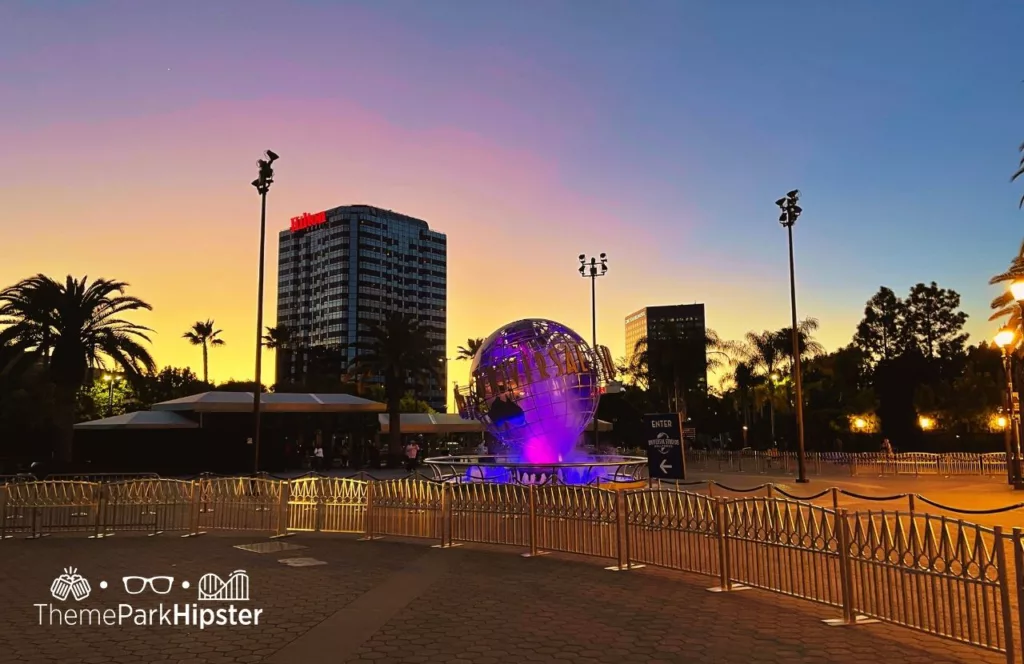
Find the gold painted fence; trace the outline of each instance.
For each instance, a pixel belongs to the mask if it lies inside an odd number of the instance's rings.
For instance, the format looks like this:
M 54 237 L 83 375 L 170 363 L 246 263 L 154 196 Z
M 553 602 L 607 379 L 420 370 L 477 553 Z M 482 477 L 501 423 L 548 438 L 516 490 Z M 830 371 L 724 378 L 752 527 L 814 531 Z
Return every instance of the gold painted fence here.
M 417 478 L 384 481 L 317 477 L 288 480 L 243 477 L 184 480 L 145 478 L 103 483 L 64 480 L 11 483 L 0 487 L 0 539 L 78 533 L 100 538 L 122 531 L 193 536 L 215 530 L 257 532 L 276 537 L 304 531 L 360 534 L 365 540 L 388 536 L 420 538 L 444 548 L 470 542 L 518 547 L 529 557 L 553 551 L 606 559 L 616 571 L 648 565 L 706 575 L 720 592 L 757 588 L 815 602 L 835 611 L 830 623 L 852 625 L 876 619 L 1004 654 L 1012 664 L 1024 638 L 1024 534 L 943 517 L 907 512 L 849 512 L 773 497 L 725 499 L 667 488 L 616 491 L 592 487 L 441 483 Z

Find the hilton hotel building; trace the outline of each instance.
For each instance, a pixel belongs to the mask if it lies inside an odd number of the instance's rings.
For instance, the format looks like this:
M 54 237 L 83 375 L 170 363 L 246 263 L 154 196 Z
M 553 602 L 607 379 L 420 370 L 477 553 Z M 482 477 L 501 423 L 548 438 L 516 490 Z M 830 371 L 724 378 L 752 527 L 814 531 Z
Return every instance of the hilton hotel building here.
M 369 327 L 382 321 L 388 312 L 402 312 L 437 330 L 429 336 L 442 358 L 446 350 L 446 235 L 429 229 L 427 222 L 391 211 L 364 205 L 351 205 L 291 218 L 291 228 L 279 234 L 278 296 L 277 325 L 289 328 L 293 352 L 281 353 L 276 381 L 300 383 L 310 371 L 325 371 L 338 376 L 347 371 L 348 364 L 357 351 L 348 345 L 364 340 Z M 443 365 L 445 385 L 431 380 L 427 393 L 420 396 L 441 413 L 446 410 L 447 363 Z M 324 368 L 321 361 L 311 363 L 312 356 L 326 357 L 330 366 Z M 369 382 L 383 384 L 382 376 L 373 376 Z

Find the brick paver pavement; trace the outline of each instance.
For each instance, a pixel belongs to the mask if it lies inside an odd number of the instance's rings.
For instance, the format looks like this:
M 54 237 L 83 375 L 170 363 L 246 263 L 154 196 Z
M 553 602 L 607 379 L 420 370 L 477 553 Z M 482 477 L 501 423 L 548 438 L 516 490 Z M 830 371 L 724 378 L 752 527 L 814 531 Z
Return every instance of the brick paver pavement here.
M 211 535 L 189 539 L 167 536 L 150 538 L 117 536 L 111 539 L 54 538 L 0 541 L 0 663 L 133 663 L 222 664 L 233 662 L 307 664 L 351 662 L 495 664 L 501 662 L 787 662 L 1004 662 L 1004 657 L 886 624 L 828 628 L 820 620 L 836 614 L 829 608 L 754 590 L 730 594 L 706 593 L 710 579 L 649 569 L 610 573 L 594 562 L 550 556 L 527 560 L 509 551 L 469 547 L 441 550 L 414 543 L 389 541 L 361 542 L 341 536 L 305 535 L 287 540 L 309 548 L 263 555 L 235 549 L 232 545 L 262 541 L 260 537 Z M 176 588 L 162 598 L 165 603 L 196 603 L 195 585 L 204 573 L 213 572 L 225 577 L 236 568 L 249 572 L 252 601 L 243 604 L 264 609 L 258 627 L 91 626 L 40 626 L 37 604 L 104 608 L 127 602 L 146 609 L 157 605 L 161 598 L 149 592 L 129 597 L 120 585 L 122 575 L 174 575 Z M 49 590 L 54 578 L 72 565 L 92 584 L 92 595 L 81 602 L 52 600 Z M 328 564 L 297 569 L 277 562 L 280 558 L 313 557 Z M 186 591 L 179 586 L 183 579 L 194 585 Z

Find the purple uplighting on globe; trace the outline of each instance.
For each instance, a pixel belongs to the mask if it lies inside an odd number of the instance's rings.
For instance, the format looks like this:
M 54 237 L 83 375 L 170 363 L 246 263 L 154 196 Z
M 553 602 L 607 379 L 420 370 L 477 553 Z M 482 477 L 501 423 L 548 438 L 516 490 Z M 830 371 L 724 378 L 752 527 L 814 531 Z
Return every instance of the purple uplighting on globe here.
M 456 399 L 463 417 L 479 419 L 491 434 L 507 448 L 509 456 L 517 462 L 542 465 L 585 460 L 585 456 L 577 447 L 581 435 L 596 414 L 602 382 L 609 376 L 610 360 L 597 353 L 573 330 L 557 322 L 543 319 L 525 319 L 507 325 L 497 330 L 484 341 L 471 366 L 471 385 L 456 392 Z

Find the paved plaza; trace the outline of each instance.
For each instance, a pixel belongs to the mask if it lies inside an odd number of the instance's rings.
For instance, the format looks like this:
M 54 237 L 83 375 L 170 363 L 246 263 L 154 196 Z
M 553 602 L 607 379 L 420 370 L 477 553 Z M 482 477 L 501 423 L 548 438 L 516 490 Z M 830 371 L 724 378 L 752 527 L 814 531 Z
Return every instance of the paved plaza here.
M 269 541 L 255 536 L 209 534 L 198 538 L 121 536 L 100 540 L 66 537 L 0 541 L 0 664 L 73 663 L 93 664 L 206 663 L 332 664 L 364 660 L 384 663 L 619 662 L 905 662 L 909 663 L 1004 662 L 1005 657 L 885 624 L 830 628 L 820 621 L 838 614 L 830 608 L 754 590 L 726 594 L 706 592 L 712 579 L 647 569 L 611 572 L 595 562 L 552 555 L 527 560 L 511 550 L 467 546 L 444 550 L 423 543 L 385 540 L 360 542 L 346 536 L 300 535 L 282 541 L 306 548 L 257 554 L 234 546 Z M 245 570 L 249 578 L 249 600 L 233 602 L 236 608 L 262 609 L 258 625 L 246 626 L 123 625 L 52 625 L 50 609 L 112 609 L 124 604 L 159 619 L 158 604 L 194 604 L 199 608 L 231 605 L 231 601 L 197 601 L 203 575 L 213 573 L 225 581 L 234 570 Z M 81 583 L 62 601 L 51 596 L 54 580 L 71 566 L 89 583 L 91 593 L 79 601 Z M 170 593 L 155 595 L 159 580 L 136 595 L 126 594 L 123 576 L 174 576 Z M 313 566 L 295 567 L 278 562 L 290 558 L 312 558 Z
M 798 485 L 792 475 L 727 472 L 709 472 L 695 471 L 688 474 L 689 481 L 711 480 L 736 489 L 749 489 L 769 482 L 793 495 L 803 497 L 813 495 L 834 486 L 856 494 L 867 496 L 890 496 L 898 494 L 917 494 L 939 504 L 963 510 L 989 510 L 1024 503 L 1024 491 L 1011 489 L 1003 477 L 964 476 L 960 477 L 859 475 L 854 477 L 839 475 L 809 476 L 810 483 Z M 949 516 L 985 525 L 1001 525 L 1008 531 L 1014 527 L 1024 528 L 1024 507 L 994 514 L 959 514 L 929 505 L 918 499 L 915 504 L 916 511 Z M 840 494 L 839 507 L 850 511 L 865 510 L 907 511 L 909 507 L 906 498 L 884 502 L 863 500 Z M 753 493 L 731 492 L 716 486 L 712 491 L 717 495 L 733 498 L 749 495 L 765 496 L 764 490 Z M 812 500 L 817 505 L 832 507 L 831 495 Z M 682 489 L 707 493 L 706 488 L 699 486 L 683 486 Z

